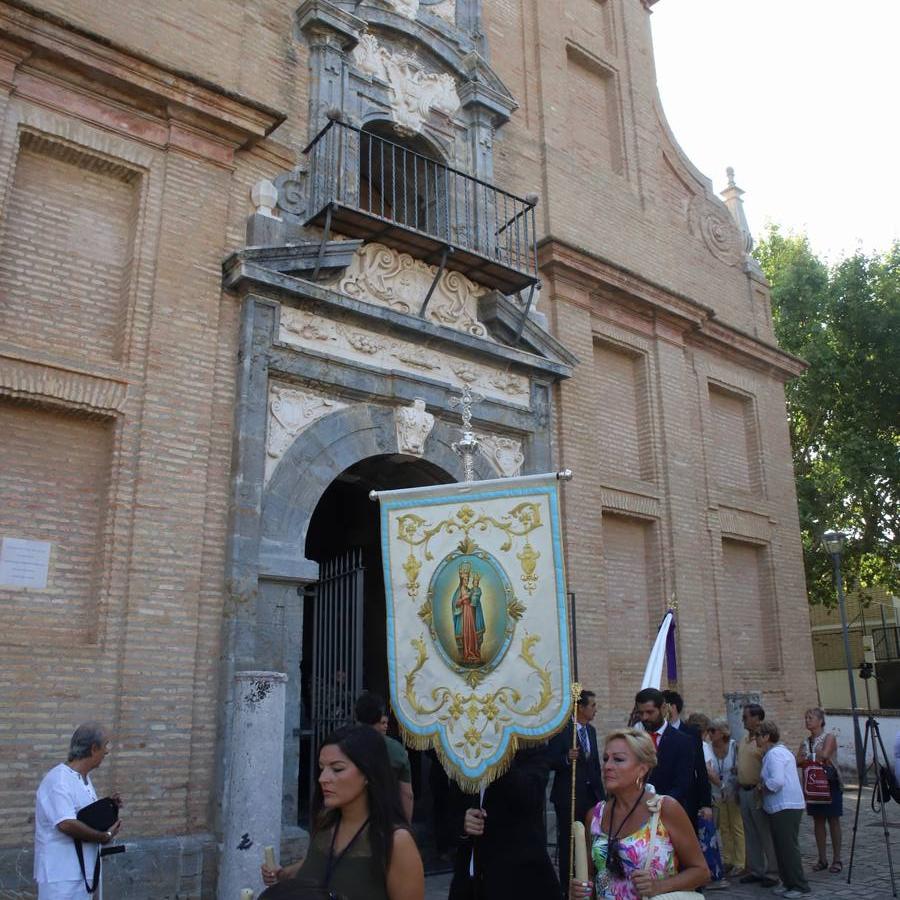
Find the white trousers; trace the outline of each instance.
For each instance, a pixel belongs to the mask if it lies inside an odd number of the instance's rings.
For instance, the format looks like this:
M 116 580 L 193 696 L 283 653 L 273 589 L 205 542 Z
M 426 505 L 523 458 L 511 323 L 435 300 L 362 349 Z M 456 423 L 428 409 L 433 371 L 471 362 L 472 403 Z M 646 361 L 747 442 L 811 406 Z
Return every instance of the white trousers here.
M 38 882 L 38 900 L 92 900 L 85 887 L 83 879 L 68 881 Z

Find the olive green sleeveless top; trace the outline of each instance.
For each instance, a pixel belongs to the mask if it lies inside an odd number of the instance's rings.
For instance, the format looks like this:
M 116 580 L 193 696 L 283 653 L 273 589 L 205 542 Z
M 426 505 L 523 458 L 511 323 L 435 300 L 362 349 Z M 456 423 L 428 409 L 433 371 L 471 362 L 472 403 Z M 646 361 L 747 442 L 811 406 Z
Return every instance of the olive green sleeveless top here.
M 365 830 L 333 864 L 330 883 L 325 885 L 332 839 L 332 829 L 324 829 L 315 834 L 297 878 L 302 883 L 312 886 L 325 887 L 349 900 L 388 900 L 385 874 L 371 853 L 368 825 Z

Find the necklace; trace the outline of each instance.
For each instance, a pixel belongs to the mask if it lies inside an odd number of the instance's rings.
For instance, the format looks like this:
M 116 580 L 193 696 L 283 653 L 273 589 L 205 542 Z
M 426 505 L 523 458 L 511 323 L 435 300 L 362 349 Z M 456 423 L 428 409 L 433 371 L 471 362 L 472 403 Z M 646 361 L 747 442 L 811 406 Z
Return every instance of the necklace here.
M 644 790 L 642 789 L 636 800 L 617 827 L 614 832 L 609 833 L 609 837 L 611 841 L 616 840 L 625 824 L 633 813 L 637 808 L 644 795 Z M 613 796 L 610 812 L 609 826 L 611 831 L 613 825 L 617 798 Z
M 611 832 L 608 836 L 607 851 L 607 868 L 610 874 L 617 879 L 625 878 L 625 872 L 619 851 L 619 836 L 626 823 L 637 808 L 644 795 L 643 788 L 635 801 L 613 833 L 612 828 L 614 820 L 615 809 L 617 798 L 613 796 L 610 812 L 609 827 Z

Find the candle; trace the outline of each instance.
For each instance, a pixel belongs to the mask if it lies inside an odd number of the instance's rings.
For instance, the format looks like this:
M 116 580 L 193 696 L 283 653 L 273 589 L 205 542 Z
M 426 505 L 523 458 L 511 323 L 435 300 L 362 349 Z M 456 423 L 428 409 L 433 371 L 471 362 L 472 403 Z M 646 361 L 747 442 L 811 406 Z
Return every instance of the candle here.
M 579 821 L 573 822 L 572 833 L 574 842 L 574 857 L 575 879 L 579 881 L 586 882 L 588 878 L 587 848 L 586 843 L 584 824 Z
M 241 889 L 240 900 L 254 900 L 254 891 L 249 888 Z
M 265 866 L 271 869 L 277 869 L 273 846 L 266 846 L 264 849 L 264 862 Z

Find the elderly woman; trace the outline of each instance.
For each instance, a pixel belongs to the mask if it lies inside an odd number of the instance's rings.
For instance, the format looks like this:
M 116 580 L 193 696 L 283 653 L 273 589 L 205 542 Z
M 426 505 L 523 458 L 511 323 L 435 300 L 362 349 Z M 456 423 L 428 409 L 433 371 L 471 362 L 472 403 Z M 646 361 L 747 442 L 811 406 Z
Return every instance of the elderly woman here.
M 799 830 L 805 803 L 794 754 L 780 741 L 780 730 L 774 722 L 766 720 L 759 725 L 756 734 L 756 744 L 763 754 L 760 780 L 763 808 L 769 819 L 779 874 L 785 890 L 781 895 L 788 900 L 800 898 L 811 891 L 803 871 L 803 865 L 799 847 Z
M 739 806 L 736 762 L 737 744 L 731 737 L 730 727 L 726 719 L 716 719 L 711 722 L 708 732 L 711 752 L 707 760 L 707 768 L 711 784 L 716 823 L 721 840 L 726 874 L 744 869 L 745 861 L 745 848 L 743 824 Z
M 604 741 L 602 773 L 608 799 L 598 804 L 585 819 L 592 882 L 572 880 L 570 884 L 570 900 L 585 900 L 593 896 L 607 900 L 635 900 L 675 891 L 690 891 L 708 882 L 709 873 L 692 824 L 680 804 L 671 798 L 657 795 L 645 785 L 647 775 L 656 765 L 657 759 L 652 740 L 646 732 L 623 728 L 608 734 Z
M 814 872 L 827 869 L 834 874 L 840 873 L 843 867 L 841 859 L 842 835 L 840 818 L 843 814 L 842 791 L 837 763 L 837 741 L 833 734 L 825 732 L 825 714 L 823 709 L 817 707 L 806 710 L 805 723 L 810 735 L 799 747 L 797 759 L 801 768 L 810 761 L 822 762 L 830 772 L 831 803 L 808 803 L 806 808 L 814 823 L 814 830 L 819 860 L 813 867 Z M 830 830 L 833 856 L 830 868 L 827 860 L 826 821 Z

